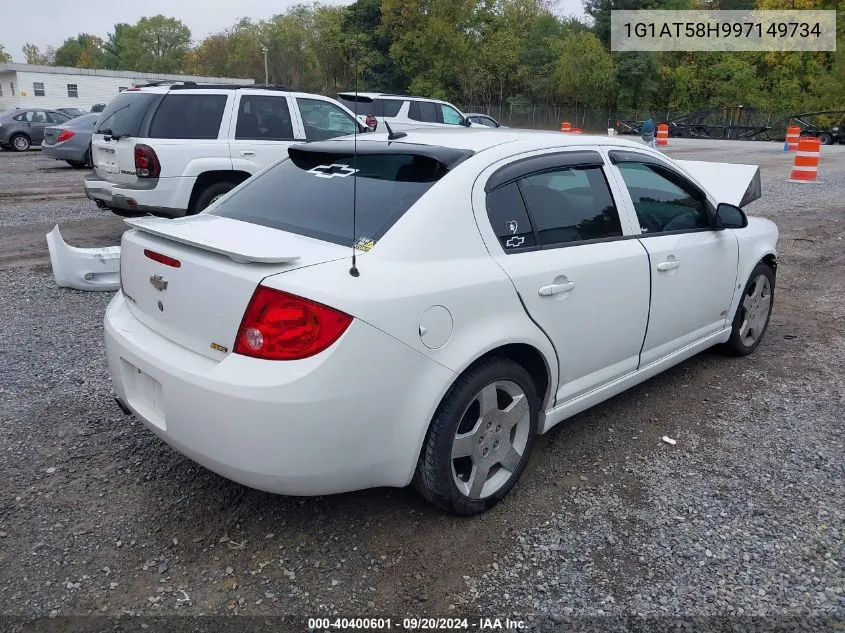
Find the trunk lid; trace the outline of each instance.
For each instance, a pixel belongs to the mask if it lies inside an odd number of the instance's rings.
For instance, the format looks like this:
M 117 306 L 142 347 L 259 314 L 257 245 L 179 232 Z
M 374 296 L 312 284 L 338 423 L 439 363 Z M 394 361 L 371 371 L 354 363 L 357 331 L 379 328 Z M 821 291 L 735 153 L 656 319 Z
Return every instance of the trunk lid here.
M 202 214 L 176 220 L 145 218 L 127 221 L 135 230 L 124 233 L 121 251 L 121 274 L 123 291 L 130 310 L 137 319 L 156 332 L 182 346 L 212 359 L 222 359 L 231 351 L 246 308 L 257 286 L 265 277 L 350 256 L 350 248 L 315 239 L 233 219 Z M 178 267 L 156 261 L 144 252 L 149 251 L 178 261 Z

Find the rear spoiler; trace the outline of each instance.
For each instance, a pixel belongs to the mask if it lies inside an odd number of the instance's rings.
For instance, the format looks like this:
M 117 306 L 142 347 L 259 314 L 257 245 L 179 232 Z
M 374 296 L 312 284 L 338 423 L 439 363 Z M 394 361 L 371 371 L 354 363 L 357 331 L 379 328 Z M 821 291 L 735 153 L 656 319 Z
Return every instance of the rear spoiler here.
M 728 203 L 739 207 L 743 207 L 760 198 L 762 194 L 759 165 L 751 165 L 697 161 L 675 160 L 674 162 L 679 166 L 716 198 L 717 203 Z

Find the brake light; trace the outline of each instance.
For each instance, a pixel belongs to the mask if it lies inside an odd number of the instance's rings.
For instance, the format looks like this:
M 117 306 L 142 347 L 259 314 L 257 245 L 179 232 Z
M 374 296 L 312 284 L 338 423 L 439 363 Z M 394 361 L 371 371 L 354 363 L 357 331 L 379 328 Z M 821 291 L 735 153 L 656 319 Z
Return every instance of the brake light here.
M 318 354 L 333 344 L 346 330 L 352 321 L 351 316 L 319 303 L 281 291 L 258 285 L 247 307 L 235 341 L 234 353 L 267 360 L 298 360 Z
M 60 130 L 56 143 L 60 143 L 68 140 L 74 136 L 76 132 L 69 130 Z
M 178 260 L 160 253 L 148 249 L 144 249 L 144 255 L 148 258 L 164 265 L 176 268 L 180 268 L 182 263 Z
M 134 155 L 136 174 L 138 178 L 155 178 L 159 177 L 161 169 L 158 158 L 154 150 L 147 145 L 141 144 L 137 144 L 134 148 Z

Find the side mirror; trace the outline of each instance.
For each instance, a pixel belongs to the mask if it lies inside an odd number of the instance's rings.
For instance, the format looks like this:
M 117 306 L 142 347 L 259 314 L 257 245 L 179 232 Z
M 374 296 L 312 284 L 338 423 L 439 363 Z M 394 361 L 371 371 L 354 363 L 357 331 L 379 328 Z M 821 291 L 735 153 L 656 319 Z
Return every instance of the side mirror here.
M 714 219 L 714 227 L 718 229 L 730 228 L 733 229 L 745 228 L 748 224 L 748 220 L 746 214 L 739 207 L 726 203 L 722 203 L 718 205 Z
M 464 118 L 462 124 L 463 126 L 468 127 L 472 127 L 472 123 L 471 122 L 468 118 Z

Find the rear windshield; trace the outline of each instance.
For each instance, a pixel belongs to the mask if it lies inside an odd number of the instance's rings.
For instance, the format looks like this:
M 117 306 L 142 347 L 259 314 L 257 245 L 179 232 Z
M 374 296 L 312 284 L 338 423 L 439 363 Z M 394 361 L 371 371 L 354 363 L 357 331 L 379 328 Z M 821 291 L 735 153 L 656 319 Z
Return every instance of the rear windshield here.
M 218 137 L 227 100 L 227 95 L 211 94 L 177 94 L 169 93 L 160 103 L 150 124 L 149 138 L 181 139 L 214 139 Z
M 355 243 L 377 242 L 409 208 L 447 172 L 447 168 L 435 159 L 420 155 L 391 153 L 359 155 L 356 161 L 351 154 L 302 153 L 283 161 L 247 183 L 231 197 L 221 202 L 209 213 L 286 231 L 342 245 L 353 245 L 353 188 L 357 187 Z
M 124 136 L 135 137 L 139 136 L 141 124 L 150 105 L 159 96 L 153 93 L 135 92 L 124 92 L 108 103 L 106 107 L 101 114 L 95 130 L 96 134 L 109 134 L 115 136 Z

